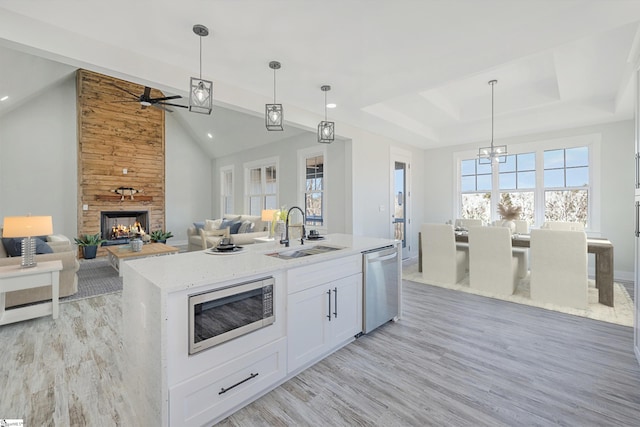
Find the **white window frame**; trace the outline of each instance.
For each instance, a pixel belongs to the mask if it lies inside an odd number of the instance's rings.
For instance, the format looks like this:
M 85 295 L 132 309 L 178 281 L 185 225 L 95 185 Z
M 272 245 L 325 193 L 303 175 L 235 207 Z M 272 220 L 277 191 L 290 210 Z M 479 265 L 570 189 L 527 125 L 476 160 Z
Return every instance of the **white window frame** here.
M 560 138 L 548 139 L 508 145 L 508 155 L 536 152 L 536 160 L 535 215 L 538 226 L 544 222 L 544 151 L 558 149 L 563 149 L 587 146 L 589 150 L 589 186 L 588 227 L 587 231 L 593 236 L 599 236 L 601 232 L 601 149 L 602 134 L 596 133 Z M 455 194 L 452 210 L 456 218 L 460 217 L 461 207 L 461 160 L 467 160 L 477 158 L 477 148 L 473 149 L 453 153 L 453 168 L 455 188 Z M 492 177 L 492 199 L 491 203 L 492 221 L 499 219 L 496 211 L 500 192 L 499 187 L 498 174 L 495 170 Z
M 220 208 L 221 214 L 220 218 L 224 218 L 225 214 L 234 213 L 234 206 L 235 202 L 234 198 L 235 190 L 235 170 L 234 165 L 229 165 L 220 168 Z M 231 194 L 229 195 L 225 194 L 225 176 L 227 173 L 231 173 Z M 231 212 L 225 212 L 225 197 L 230 197 L 230 206 Z
M 250 180 L 250 170 L 258 168 L 266 169 L 267 167 L 274 166 L 276 171 L 276 191 L 275 195 L 276 201 L 276 207 L 280 206 L 279 197 L 280 167 L 279 169 L 279 157 L 270 157 L 272 158 L 267 158 L 244 163 L 243 165 L 244 171 L 244 212 L 249 214 L 250 200 L 249 190 Z M 265 183 L 263 181 L 262 195 L 261 193 L 262 201 L 262 210 L 264 210 L 264 198 L 266 194 L 264 191 L 264 187 Z
M 323 196 L 323 226 L 311 226 L 326 235 L 328 228 L 329 218 L 328 211 L 328 193 L 327 189 L 328 177 L 328 162 L 326 146 L 318 146 L 297 150 L 298 164 L 298 206 L 305 208 L 306 178 L 306 160 L 311 157 L 323 156 L 324 167 L 323 178 L 323 188 L 322 192 Z

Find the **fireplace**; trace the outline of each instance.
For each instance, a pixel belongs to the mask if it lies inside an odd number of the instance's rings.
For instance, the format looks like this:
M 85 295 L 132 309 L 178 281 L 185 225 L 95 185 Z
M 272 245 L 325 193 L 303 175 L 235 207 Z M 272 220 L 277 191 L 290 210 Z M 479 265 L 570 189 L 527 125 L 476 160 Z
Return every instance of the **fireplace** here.
M 124 244 L 129 244 L 130 238 L 142 233 L 148 233 L 149 219 L 149 211 L 101 211 L 101 238 L 106 240 L 104 246 Z

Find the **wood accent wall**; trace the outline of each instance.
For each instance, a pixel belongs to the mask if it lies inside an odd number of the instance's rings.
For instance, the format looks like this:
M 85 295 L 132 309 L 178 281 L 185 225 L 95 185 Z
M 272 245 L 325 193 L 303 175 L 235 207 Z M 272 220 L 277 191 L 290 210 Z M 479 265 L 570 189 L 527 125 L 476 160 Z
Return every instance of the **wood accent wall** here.
M 150 231 L 165 228 L 165 112 L 153 107 L 143 109 L 132 94 L 141 94 L 145 91 L 143 86 L 85 70 L 77 70 L 78 177 L 78 235 L 99 233 L 100 229 L 100 211 L 111 211 L 148 210 L 150 215 Z M 128 196 L 123 201 L 111 191 L 120 187 L 132 188 L 144 191 L 134 196 L 132 201 Z M 152 90 L 151 97 L 163 96 L 161 92 Z M 83 205 L 88 205 L 88 210 L 83 210 Z M 102 249 L 99 254 L 104 255 L 106 251 Z M 127 174 L 122 173 L 127 168 Z

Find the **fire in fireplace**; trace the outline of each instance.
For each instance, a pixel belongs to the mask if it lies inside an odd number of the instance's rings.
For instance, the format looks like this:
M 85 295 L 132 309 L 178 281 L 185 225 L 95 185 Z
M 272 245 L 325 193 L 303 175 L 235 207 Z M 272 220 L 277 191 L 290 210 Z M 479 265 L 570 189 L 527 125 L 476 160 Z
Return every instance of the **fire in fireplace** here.
M 129 243 L 131 237 L 141 234 L 148 233 L 149 215 L 148 211 L 103 211 L 101 214 L 101 237 L 107 241 L 104 245 L 112 245 L 125 244 Z

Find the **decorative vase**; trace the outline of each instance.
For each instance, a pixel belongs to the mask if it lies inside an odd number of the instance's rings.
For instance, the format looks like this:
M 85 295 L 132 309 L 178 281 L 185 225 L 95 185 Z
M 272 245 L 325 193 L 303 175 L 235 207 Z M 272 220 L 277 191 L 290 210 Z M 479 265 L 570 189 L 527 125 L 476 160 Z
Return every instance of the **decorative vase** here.
M 132 239 L 130 243 L 132 251 L 135 252 L 139 252 L 142 250 L 143 244 L 142 240 L 137 238 L 136 239 Z
M 278 240 L 279 240 L 283 239 L 286 232 L 286 225 L 285 221 L 277 220 L 275 226 L 274 233 L 274 237 Z
M 514 221 L 510 220 L 503 220 L 501 225 L 504 227 L 508 227 L 512 235 L 513 234 L 514 234 L 516 230 L 516 225 Z

